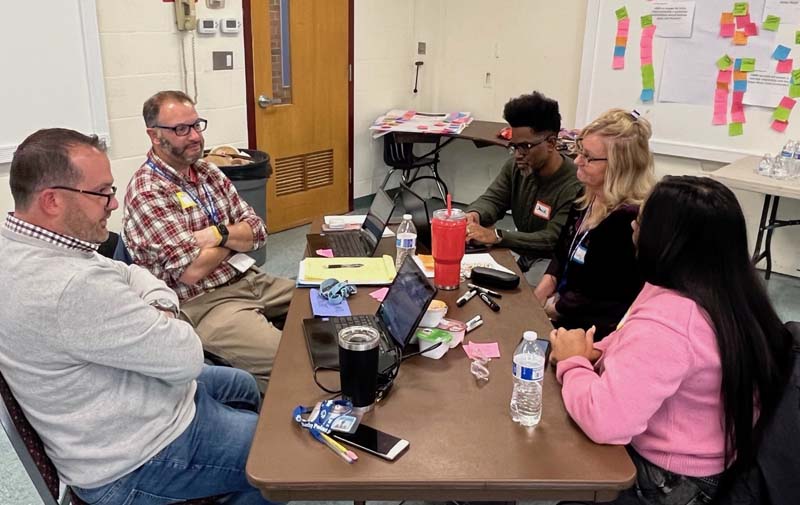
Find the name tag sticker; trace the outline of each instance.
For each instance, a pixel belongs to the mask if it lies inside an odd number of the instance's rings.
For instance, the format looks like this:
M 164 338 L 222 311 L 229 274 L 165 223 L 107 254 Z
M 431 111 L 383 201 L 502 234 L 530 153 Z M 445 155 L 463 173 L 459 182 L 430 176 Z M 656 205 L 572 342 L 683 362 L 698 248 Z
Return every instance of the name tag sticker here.
M 533 211 L 533 214 L 538 217 L 542 218 L 546 220 L 550 220 L 551 216 L 551 206 L 548 205 L 540 201 L 536 201 Z
M 585 263 L 585 256 L 587 252 L 587 248 L 581 245 L 577 247 L 573 255 L 573 260 L 577 263 L 581 265 Z
M 182 209 L 184 210 L 188 208 L 193 207 L 197 205 L 196 203 L 189 195 L 182 191 L 175 192 Z
M 242 273 L 246 272 L 249 268 L 255 264 L 255 260 L 249 256 L 243 253 L 238 253 L 228 258 L 227 262 L 232 266 L 238 271 Z

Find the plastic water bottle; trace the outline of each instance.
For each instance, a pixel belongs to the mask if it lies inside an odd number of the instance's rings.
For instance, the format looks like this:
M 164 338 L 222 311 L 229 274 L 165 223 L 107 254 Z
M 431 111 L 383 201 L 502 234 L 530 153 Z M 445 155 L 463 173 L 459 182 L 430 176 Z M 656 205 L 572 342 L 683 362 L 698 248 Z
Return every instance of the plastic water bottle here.
M 537 333 L 533 331 L 524 331 L 523 340 L 514 352 L 512 373 L 514 382 L 510 405 L 510 409 L 512 420 L 524 426 L 534 426 L 538 424 L 541 418 L 542 410 L 542 390 L 545 362 L 545 357 L 537 342 Z
M 800 174 L 800 140 L 795 143 L 795 149 L 792 166 L 789 172 L 789 178 L 797 178 Z
M 771 175 L 773 167 L 773 161 L 772 156 L 767 152 L 762 158 L 757 166 L 756 173 L 760 175 L 769 177 Z
M 792 140 L 788 140 L 784 145 L 780 153 L 780 164 L 776 163 L 773 164 L 773 169 L 772 176 L 777 179 L 784 179 L 790 176 L 793 172 L 792 168 L 794 164 L 795 144 Z
M 417 231 L 413 223 L 411 214 L 403 214 L 403 220 L 397 229 L 396 238 L 396 269 L 399 270 L 403 262 L 407 256 L 415 254 L 416 247 Z

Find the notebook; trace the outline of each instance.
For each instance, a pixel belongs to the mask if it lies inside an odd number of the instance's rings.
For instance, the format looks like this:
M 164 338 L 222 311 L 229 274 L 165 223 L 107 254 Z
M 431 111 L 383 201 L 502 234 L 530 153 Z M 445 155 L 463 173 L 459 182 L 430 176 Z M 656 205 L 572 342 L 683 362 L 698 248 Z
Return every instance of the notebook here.
M 334 256 L 357 257 L 368 257 L 373 255 L 376 250 L 394 209 L 394 200 L 384 191 L 379 189 L 374 198 L 367 215 L 360 229 L 356 231 L 340 231 L 307 235 L 307 242 L 310 250 L 315 256 L 318 249 L 332 249 Z
M 338 345 L 338 333 L 340 329 L 356 325 L 373 327 L 380 333 L 379 354 L 379 370 L 383 371 L 399 361 L 402 352 L 413 335 L 428 306 L 435 296 L 437 291 L 414 261 L 407 258 L 401 267 L 376 313 L 372 315 L 303 319 L 303 328 L 313 368 L 338 369 L 339 364 Z

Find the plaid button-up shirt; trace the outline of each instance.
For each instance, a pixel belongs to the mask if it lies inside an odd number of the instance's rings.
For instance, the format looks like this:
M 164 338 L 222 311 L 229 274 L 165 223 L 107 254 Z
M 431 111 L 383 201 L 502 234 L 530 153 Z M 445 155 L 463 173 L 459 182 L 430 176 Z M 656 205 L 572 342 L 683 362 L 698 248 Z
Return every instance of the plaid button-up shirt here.
M 229 179 L 215 166 L 200 160 L 192 166 L 195 177 L 184 177 L 164 162 L 150 150 L 148 160 L 136 171 L 127 188 L 125 196 L 123 226 L 125 243 L 135 263 L 146 268 L 169 285 L 183 301 L 229 282 L 239 275 L 238 271 L 225 261 L 196 285 L 183 284 L 178 280 L 187 268 L 201 253 L 193 233 L 215 224 L 212 217 L 215 211 L 220 222 L 229 225 L 245 221 L 253 231 L 253 249 L 261 248 L 266 243 L 266 230 L 263 222 L 249 205 L 241 199 Z

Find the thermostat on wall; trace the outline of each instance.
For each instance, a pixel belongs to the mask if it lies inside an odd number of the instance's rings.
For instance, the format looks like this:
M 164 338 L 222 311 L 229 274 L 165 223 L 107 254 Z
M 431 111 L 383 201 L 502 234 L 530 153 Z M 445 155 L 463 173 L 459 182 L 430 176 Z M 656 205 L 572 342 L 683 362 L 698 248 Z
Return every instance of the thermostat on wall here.
M 218 24 L 215 19 L 207 18 L 203 18 L 197 20 L 197 27 L 198 33 L 203 34 L 215 34 L 218 28 Z
M 225 18 L 220 21 L 220 28 L 223 33 L 239 33 L 241 25 L 240 21 L 235 18 Z

